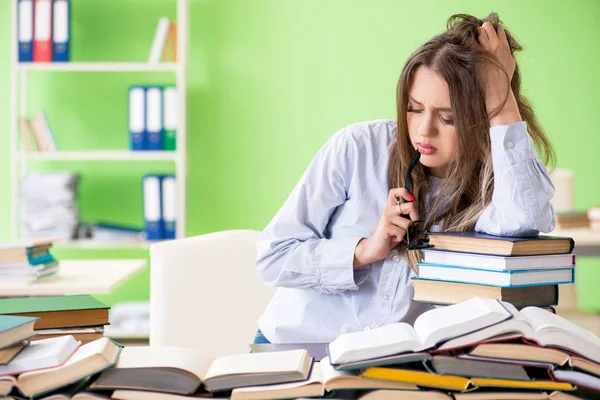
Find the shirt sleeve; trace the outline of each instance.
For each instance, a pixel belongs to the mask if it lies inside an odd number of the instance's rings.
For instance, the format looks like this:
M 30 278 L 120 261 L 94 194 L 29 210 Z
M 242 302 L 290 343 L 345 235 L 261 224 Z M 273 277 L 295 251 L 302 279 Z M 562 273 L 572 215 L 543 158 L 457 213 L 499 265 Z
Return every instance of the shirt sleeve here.
M 476 224 L 475 231 L 498 235 L 513 236 L 534 236 L 541 232 L 551 232 L 555 226 L 555 215 L 551 200 L 554 194 L 554 187 L 544 164 L 539 160 L 532 140 L 528 133 L 526 123 L 522 121 L 509 125 L 503 125 L 491 127 L 490 132 L 494 179 L 494 189 L 491 203 L 483 212 Z
M 348 190 L 353 168 L 353 154 L 343 130 L 334 135 L 315 156 L 303 176 L 282 207 L 264 230 L 258 240 L 256 268 L 261 278 L 267 285 L 313 290 L 324 293 L 333 294 L 349 290 L 357 290 L 359 284 L 366 279 L 367 267 L 355 271 L 353 267 L 355 248 L 361 237 L 327 237 L 328 225 L 335 222 L 331 218 L 336 208 L 346 201 Z

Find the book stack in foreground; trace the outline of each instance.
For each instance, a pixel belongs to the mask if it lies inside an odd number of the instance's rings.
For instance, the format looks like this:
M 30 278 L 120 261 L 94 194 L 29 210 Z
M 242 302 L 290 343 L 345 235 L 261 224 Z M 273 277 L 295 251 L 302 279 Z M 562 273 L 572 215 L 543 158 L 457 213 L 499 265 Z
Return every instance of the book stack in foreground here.
M 0 298 L 0 315 L 6 315 L 32 317 L 36 319 L 34 326 L 34 336 L 30 340 L 46 339 L 66 335 L 71 335 L 77 340 L 85 343 L 95 340 L 104 336 L 104 328 L 109 322 L 109 306 L 108 306 L 89 295 L 67 295 L 63 296 L 55 296 Z
M 35 281 L 55 275 L 59 269 L 59 264 L 50 251 L 53 244 L 53 239 L 40 239 L 38 240 L 25 240 L 6 243 L 0 243 L 0 280 L 3 286 L 22 285 L 31 283 Z
M 22 361 L 18 354 L 5 362 L 8 369 L 18 371 L 0 377 L 0 393 L 22 398 L 53 399 L 183 400 L 204 397 L 241 399 L 280 399 L 308 397 L 322 398 L 479 400 L 540 399 L 568 400 L 600 395 L 600 338 L 539 307 L 528 307 L 520 311 L 510 304 L 495 299 L 473 298 L 468 301 L 428 311 L 418 317 L 413 327 L 405 323 L 395 323 L 371 330 L 341 335 L 327 346 L 328 355 L 316 361 L 306 349 L 242 354 L 209 358 L 190 349 L 174 347 L 123 347 L 104 337 L 83 345 L 70 339 L 40 348 L 40 352 L 55 358 L 54 362 L 35 362 L 10 369 L 11 365 Z M 8 341 L 0 333 L 0 345 Z M 5 318 L 29 318 L 0 316 L 0 325 Z M 26 332 L 13 340 L 26 337 Z
M 518 309 L 531 306 L 553 309 L 558 303 L 558 284 L 570 284 L 574 282 L 575 267 L 574 240 L 568 237 L 541 236 L 522 238 L 494 236 L 475 232 L 427 232 L 432 248 L 423 250 L 423 261 L 418 264 L 418 277 L 413 280 L 414 290 L 413 301 L 431 303 L 437 305 L 455 304 L 473 297 L 494 298 L 511 303 Z

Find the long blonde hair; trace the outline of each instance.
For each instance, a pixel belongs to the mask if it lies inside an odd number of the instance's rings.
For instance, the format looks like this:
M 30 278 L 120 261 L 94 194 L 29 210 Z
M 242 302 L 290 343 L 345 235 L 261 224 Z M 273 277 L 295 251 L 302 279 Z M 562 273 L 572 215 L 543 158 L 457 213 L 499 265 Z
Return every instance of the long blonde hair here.
M 453 15 L 449 18 L 446 31 L 434 37 L 416 50 L 405 64 L 397 85 L 397 142 L 390 153 L 389 166 L 389 187 L 405 187 L 405 174 L 414 149 L 411 143 L 406 118 L 409 92 L 415 72 L 421 66 L 429 68 L 446 81 L 449 87 L 451 105 L 454 123 L 458 134 L 457 152 L 447 169 L 447 178 L 435 199 L 431 198 L 429 210 L 425 215 L 425 195 L 430 191 L 427 168 L 418 162 L 412 173 L 414 195 L 419 204 L 423 230 L 429 230 L 433 225 L 443 221 L 442 229 L 449 231 L 464 231 L 473 229 L 478 218 L 491 201 L 494 183 L 489 132 L 490 125 L 485 103 L 485 85 L 483 68 L 490 66 L 501 68 L 496 58 L 476 44 L 478 29 L 485 21 L 489 21 L 496 26 L 499 21 L 497 13 L 493 13 L 482 20 L 466 14 Z M 526 123 L 541 160 L 548 165 L 554 165 L 555 156 L 551 145 L 527 100 L 521 93 L 521 78 L 517 64 L 510 84 L 521 115 Z M 512 53 L 523 50 L 509 31 L 505 29 L 509 45 Z M 415 265 L 422 257 L 421 252 L 410 252 L 409 257 L 411 268 L 415 269 Z M 503 102 L 492 114 L 500 112 Z

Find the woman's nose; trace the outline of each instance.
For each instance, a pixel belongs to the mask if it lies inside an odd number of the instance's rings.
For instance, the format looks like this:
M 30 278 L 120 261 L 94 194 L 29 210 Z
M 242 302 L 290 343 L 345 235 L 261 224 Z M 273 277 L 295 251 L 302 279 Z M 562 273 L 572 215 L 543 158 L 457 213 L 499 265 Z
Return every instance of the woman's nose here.
M 428 113 L 426 113 L 420 122 L 421 122 L 418 128 L 417 133 L 422 136 L 430 136 L 434 134 L 435 134 L 435 129 L 434 119 L 432 115 Z

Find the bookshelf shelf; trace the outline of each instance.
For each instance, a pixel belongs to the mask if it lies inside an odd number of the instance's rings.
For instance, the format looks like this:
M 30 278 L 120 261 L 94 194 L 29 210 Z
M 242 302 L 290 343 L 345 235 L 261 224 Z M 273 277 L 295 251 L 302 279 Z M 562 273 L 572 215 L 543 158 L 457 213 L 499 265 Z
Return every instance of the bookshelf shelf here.
M 53 246 L 57 248 L 74 249 L 95 249 L 99 250 L 112 249 L 148 249 L 153 242 L 149 241 L 102 241 L 90 239 L 77 239 L 79 240 L 61 241 L 56 241 Z
M 188 84 L 187 69 L 189 38 L 189 0 L 170 0 L 176 7 L 174 41 L 176 58 L 175 62 L 147 62 L 142 57 L 142 62 L 79 62 L 75 61 L 61 62 L 19 62 L 19 27 L 18 20 L 20 4 L 18 0 L 10 0 L 12 4 L 12 34 L 10 35 L 12 59 L 11 72 L 11 182 L 11 238 L 21 238 L 21 199 L 20 182 L 28 171 L 30 161 L 71 161 L 74 168 L 84 162 L 129 161 L 171 162 L 174 164 L 174 174 L 177 178 L 175 190 L 176 226 L 176 238 L 184 238 L 186 233 L 187 154 L 186 147 L 187 125 L 187 98 Z M 38 77 L 35 72 L 62 72 L 66 78 L 70 72 L 92 72 L 129 73 L 125 80 L 131 79 L 131 84 L 147 85 L 164 77 L 160 74 L 151 74 L 165 72 L 164 79 L 176 87 L 177 118 L 176 135 L 176 151 L 149 151 L 107 150 L 91 148 L 80 151 L 27 152 L 22 139 L 21 120 L 37 111 L 30 109 L 32 103 L 30 99 L 38 96 L 34 83 Z M 56 242 L 57 247 L 100 249 L 148 249 L 152 242 L 102 242 L 85 239 L 81 240 Z M 128 136 L 128 126 L 123 126 L 123 136 Z M 70 24 L 73 17 L 76 21 L 77 15 L 68 15 Z M 156 60 L 163 59 L 154 57 L 152 53 L 149 59 Z M 135 73 L 149 73 L 139 77 Z M 102 107 L 101 98 L 97 106 Z M 99 25 L 107 22 L 98 20 Z M 36 142 L 33 148 L 40 148 Z M 54 87 L 55 92 L 62 89 Z M 88 79 L 94 79 L 93 73 Z M 123 92 L 123 97 L 127 96 L 127 92 Z M 147 41 L 152 42 L 152 36 Z
M 19 156 L 28 160 L 66 161 L 72 160 L 75 161 L 91 160 L 102 161 L 116 161 L 120 160 L 131 161 L 176 161 L 179 155 L 177 151 L 58 151 L 56 152 L 20 152 Z
M 17 70 L 21 72 L 40 71 L 73 72 L 155 72 L 168 71 L 177 72 L 178 63 L 162 63 L 154 64 L 139 62 L 65 62 L 63 63 L 17 63 Z

